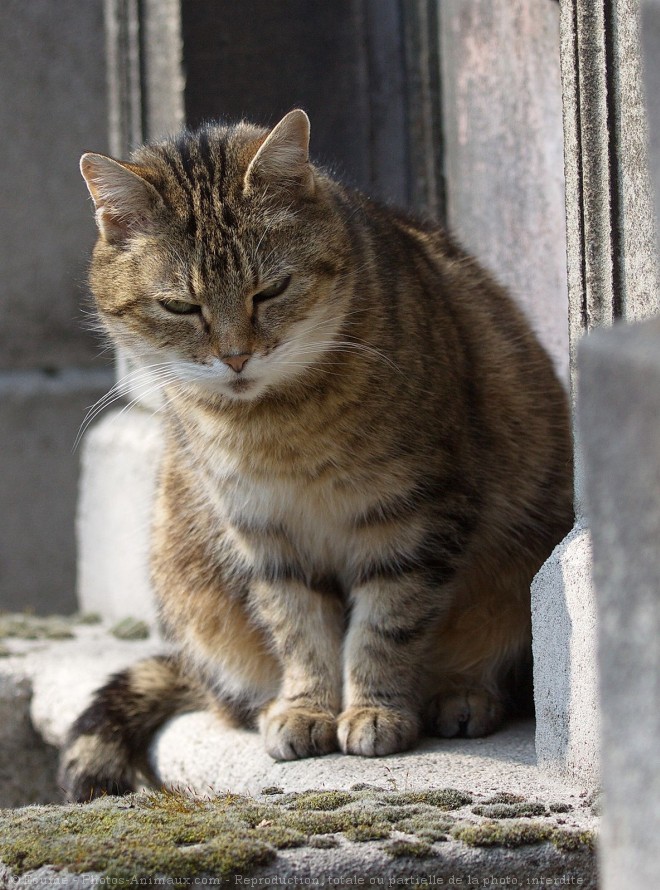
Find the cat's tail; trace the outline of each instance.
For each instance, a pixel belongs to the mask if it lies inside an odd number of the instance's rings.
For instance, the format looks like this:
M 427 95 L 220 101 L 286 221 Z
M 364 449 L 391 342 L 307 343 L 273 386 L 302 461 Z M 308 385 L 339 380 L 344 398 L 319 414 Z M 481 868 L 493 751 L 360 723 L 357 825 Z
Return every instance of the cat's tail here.
M 187 677 L 176 655 L 150 657 L 116 674 L 96 692 L 91 703 L 80 715 L 72 726 L 61 754 L 58 781 L 68 801 L 84 802 L 105 794 L 120 795 L 135 790 L 141 780 L 154 781 L 147 759 L 149 743 L 154 733 L 170 716 L 208 706 L 209 698 L 203 688 Z

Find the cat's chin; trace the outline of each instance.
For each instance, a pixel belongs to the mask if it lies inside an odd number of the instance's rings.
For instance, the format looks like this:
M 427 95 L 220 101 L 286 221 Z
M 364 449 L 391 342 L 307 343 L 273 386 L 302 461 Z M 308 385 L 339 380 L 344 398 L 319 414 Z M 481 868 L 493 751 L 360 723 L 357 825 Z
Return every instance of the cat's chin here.
M 230 398 L 242 401 L 248 401 L 256 399 L 264 392 L 265 388 L 264 384 L 254 379 L 247 379 L 239 378 L 225 384 L 222 388 L 222 393 Z
M 234 401 L 255 401 L 263 395 L 268 386 L 263 382 L 257 379 L 240 377 L 233 380 L 196 380 L 193 385 L 197 391 L 205 392 L 212 396 L 220 397 Z

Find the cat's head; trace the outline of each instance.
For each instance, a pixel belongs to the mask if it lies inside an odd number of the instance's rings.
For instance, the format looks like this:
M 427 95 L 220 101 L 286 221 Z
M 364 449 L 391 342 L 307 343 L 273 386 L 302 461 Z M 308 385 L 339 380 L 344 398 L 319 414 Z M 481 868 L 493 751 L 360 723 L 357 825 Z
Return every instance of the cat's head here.
M 173 140 L 140 148 L 127 163 L 89 152 L 81 158 L 81 170 L 95 204 L 99 238 L 94 251 L 90 280 L 101 320 L 114 341 L 140 365 L 153 367 L 162 381 L 231 399 L 253 400 L 296 381 L 327 352 L 342 323 L 346 288 L 341 287 L 347 252 L 345 229 L 334 207 L 331 182 L 308 162 L 309 120 L 301 109 L 287 114 L 270 132 L 244 123 L 231 127 L 209 125 Z

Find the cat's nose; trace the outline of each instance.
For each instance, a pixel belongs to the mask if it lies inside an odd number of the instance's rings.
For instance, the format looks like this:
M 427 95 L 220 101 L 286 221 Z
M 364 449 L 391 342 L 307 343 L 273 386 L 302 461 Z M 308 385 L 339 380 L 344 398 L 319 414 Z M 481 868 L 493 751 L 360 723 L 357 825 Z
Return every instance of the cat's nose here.
M 251 353 L 241 353 L 239 354 L 228 354 L 221 356 L 221 360 L 235 372 L 238 374 L 242 371 L 251 356 Z

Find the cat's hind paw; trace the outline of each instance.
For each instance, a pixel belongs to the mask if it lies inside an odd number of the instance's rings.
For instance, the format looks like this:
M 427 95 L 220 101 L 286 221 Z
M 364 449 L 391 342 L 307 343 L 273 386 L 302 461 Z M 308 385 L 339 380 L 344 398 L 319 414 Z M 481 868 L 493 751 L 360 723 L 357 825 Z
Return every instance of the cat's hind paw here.
M 418 722 L 414 715 L 389 708 L 374 706 L 350 707 L 338 719 L 338 734 L 339 746 L 344 753 L 371 757 L 388 755 L 409 749 L 416 741 L 419 734 Z
M 337 750 L 336 718 L 328 712 L 305 707 L 293 707 L 283 708 L 277 705 L 262 714 L 260 725 L 268 754 L 276 760 L 291 760 L 328 754 Z
M 426 728 L 430 735 L 448 738 L 459 736 L 471 738 L 487 735 L 499 728 L 504 718 L 504 709 L 501 699 L 484 690 L 473 690 L 467 689 L 448 693 L 440 693 L 433 697 L 427 706 L 425 718 Z

